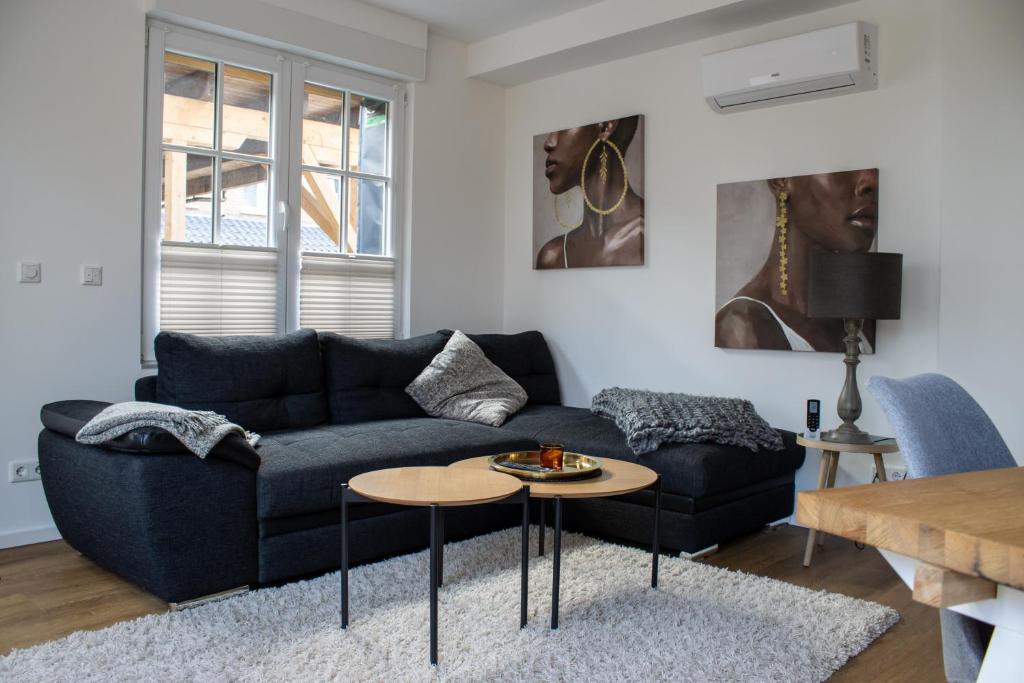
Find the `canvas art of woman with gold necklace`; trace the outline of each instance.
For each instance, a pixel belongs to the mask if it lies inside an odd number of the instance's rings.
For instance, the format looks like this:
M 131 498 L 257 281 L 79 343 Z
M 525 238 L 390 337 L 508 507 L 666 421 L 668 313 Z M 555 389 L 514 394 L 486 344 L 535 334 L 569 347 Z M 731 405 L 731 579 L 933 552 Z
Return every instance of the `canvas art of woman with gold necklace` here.
M 643 116 L 635 115 L 537 136 L 535 140 L 534 229 L 535 269 L 561 269 L 581 267 L 644 265 L 643 136 Z

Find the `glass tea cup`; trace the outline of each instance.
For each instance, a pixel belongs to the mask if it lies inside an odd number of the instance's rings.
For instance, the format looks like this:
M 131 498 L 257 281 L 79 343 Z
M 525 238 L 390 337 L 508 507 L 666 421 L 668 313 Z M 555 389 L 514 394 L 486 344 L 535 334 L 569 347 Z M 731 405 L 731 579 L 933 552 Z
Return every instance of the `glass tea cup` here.
M 562 470 L 564 450 L 563 446 L 559 444 L 540 444 L 540 460 L 543 467 L 549 468 L 558 471 Z

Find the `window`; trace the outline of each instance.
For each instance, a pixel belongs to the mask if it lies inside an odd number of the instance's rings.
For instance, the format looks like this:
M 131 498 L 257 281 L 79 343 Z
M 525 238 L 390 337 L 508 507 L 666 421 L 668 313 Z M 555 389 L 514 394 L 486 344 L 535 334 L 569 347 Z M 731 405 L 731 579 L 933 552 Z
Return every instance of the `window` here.
M 207 335 L 270 334 L 306 326 L 360 337 L 389 338 L 396 334 L 398 277 L 394 213 L 401 87 L 335 67 L 152 21 L 150 28 L 147 103 L 143 361 L 153 361 L 152 340 L 158 330 L 177 330 Z

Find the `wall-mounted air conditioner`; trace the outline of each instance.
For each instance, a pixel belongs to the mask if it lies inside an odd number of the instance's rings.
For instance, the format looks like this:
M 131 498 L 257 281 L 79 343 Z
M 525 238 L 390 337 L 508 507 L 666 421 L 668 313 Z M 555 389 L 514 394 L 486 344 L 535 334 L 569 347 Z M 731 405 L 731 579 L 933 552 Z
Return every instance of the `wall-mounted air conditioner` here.
M 705 98 L 713 110 L 720 112 L 729 112 L 802 100 L 877 89 L 877 27 L 863 22 L 854 22 L 808 33 L 704 56 L 701 62 Z

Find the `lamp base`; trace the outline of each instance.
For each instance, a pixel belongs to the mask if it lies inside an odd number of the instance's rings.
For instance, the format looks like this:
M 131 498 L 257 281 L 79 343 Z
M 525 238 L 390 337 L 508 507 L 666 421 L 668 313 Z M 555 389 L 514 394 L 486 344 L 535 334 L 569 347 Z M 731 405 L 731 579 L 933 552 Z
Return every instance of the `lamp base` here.
M 843 424 L 838 428 L 824 432 L 820 436 L 820 440 L 835 443 L 864 444 L 869 444 L 874 442 L 872 435 L 859 429 L 854 425 L 847 425 Z

